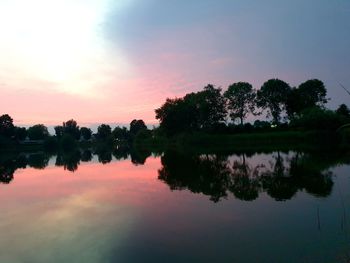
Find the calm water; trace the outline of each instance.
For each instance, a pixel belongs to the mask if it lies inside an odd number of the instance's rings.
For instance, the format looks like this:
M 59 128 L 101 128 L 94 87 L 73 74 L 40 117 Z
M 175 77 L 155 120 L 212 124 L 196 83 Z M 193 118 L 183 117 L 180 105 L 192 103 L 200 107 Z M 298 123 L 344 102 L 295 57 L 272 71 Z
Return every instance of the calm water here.
M 350 156 L 345 153 L 306 153 L 298 152 L 250 153 L 235 155 L 184 155 L 174 152 L 169 152 L 157 157 L 144 155 L 131 156 L 121 153 L 100 153 L 97 157 L 89 152 L 76 152 L 66 156 L 51 156 L 41 153 L 12 156 L 3 155 L 0 162 L 1 181 L 0 190 L 0 262 L 12 263 L 16 262 L 45 263 L 54 262 L 217 262 L 350 262 Z

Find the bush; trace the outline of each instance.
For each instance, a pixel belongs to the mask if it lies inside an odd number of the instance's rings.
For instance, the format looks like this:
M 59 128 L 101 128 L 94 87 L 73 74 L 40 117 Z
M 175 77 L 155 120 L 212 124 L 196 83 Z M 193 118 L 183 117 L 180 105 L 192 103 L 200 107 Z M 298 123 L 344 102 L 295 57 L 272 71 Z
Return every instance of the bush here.
M 347 122 L 346 120 L 347 119 L 342 116 L 330 110 L 327 110 L 319 108 L 314 108 L 307 110 L 302 113 L 301 117 L 292 122 L 291 125 L 296 127 L 300 127 L 308 129 L 337 130 L 339 127 Z

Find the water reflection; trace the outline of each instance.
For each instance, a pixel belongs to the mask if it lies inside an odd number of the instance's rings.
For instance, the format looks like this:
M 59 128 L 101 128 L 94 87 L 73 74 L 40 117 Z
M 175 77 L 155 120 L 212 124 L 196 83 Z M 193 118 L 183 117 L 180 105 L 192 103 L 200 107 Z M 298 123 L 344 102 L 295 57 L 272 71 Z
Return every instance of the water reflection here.
M 330 169 L 340 164 L 348 164 L 350 159 L 346 153 L 277 152 L 269 153 L 201 154 L 193 155 L 182 154 L 175 151 L 168 151 L 161 155 L 161 162 L 162 166 L 158 171 L 158 179 L 168 185 L 171 190 L 188 190 L 194 193 L 198 193 L 208 196 L 211 201 L 216 202 L 233 195 L 237 200 L 252 201 L 258 198 L 260 194 L 265 193 L 277 201 L 283 201 L 291 199 L 298 191 L 303 191 L 317 197 L 326 197 L 331 194 L 333 186 L 333 175 Z M 72 172 L 77 171 L 81 162 L 97 161 L 105 165 L 115 160 L 129 159 L 135 165 L 143 165 L 152 153 L 147 150 L 120 148 L 112 151 L 108 149 L 86 150 L 77 149 L 71 152 L 59 153 L 55 156 L 44 152 L 13 154 L 0 156 L 0 181 L 5 184 L 9 184 L 13 179 L 15 171 L 20 168 L 31 167 L 37 169 L 43 169 L 49 165 L 49 161 L 53 157 L 55 166 L 62 167 L 66 170 Z
M 305 191 L 317 197 L 328 197 L 332 191 L 333 183 L 332 179 L 333 175 L 330 168 L 339 164 L 339 159 L 335 156 L 321 156 L 316 154 L 304 153 L 283 153 L 277 152 L 264 157 L 263 155 L 255 155 L 250 159 L 244 154 L 228 156 L 208 155 L 188 156 L 179 154 L 175 152 L 168 152 L 161 157 L 162 167 L 159 171 L 159 179 L 168 184 L 171 190 L 182 190 L 187 189 L 194 193 L 201 193 L 210 197 L 210 200 L 217 202 L 231 194 L 238 199 L 247 201 L 251 201 L 257 199 L 260 193 L 265 192 L 271 197 L 278 201 L 290 200 L 299 191 Z

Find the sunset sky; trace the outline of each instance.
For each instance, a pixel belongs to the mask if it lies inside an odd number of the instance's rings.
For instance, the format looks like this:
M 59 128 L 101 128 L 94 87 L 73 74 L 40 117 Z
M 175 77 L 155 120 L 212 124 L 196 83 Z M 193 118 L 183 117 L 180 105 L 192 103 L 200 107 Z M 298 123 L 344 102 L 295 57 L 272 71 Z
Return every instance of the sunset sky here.
M 133 118 L 144 119 L 147 124 L 156 123 L 153 110 L 162 104 L 167 97 L 183 96 L 186 92 L 201 90 L 206 84 L 211 83 L 226 89 L 228 84 L 239 81 L 249 81 L 258 89 L 267 79 L 277 77 L 295 86 L 308 79 L 319 78 L 325 82 L 331 101 L 328 106 L 333 109 L 343 102 L 350 107 L 350 96 L 340 87 L 339 82 L 350 90 L 350 0 L 219 0 L 23 0 L 0 0 L 0 114 L 7 113 L 13 117 L 16 125 L 28 125 L 38 123 L 55 125 L 72 118 L 76 119 L 80 125 L 92 125 L 96 123 L 129 123 Z

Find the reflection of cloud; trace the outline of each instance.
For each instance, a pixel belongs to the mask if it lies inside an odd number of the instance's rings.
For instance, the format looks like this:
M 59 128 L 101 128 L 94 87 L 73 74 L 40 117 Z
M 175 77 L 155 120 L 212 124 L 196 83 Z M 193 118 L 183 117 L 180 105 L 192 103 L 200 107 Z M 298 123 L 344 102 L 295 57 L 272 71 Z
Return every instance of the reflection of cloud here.
M 148 193 L 156 190 L 154 177 L 148 176 L 155 171 L 159 165 L 159 160 L 151 158 L 147 166 L 134 167 L 129 160 L 112 163 L 107 166 L 102 166 L 98 164 L 84 164 L 74 175 L 68 174 L 60 167 L 49 167 L 44 170 L 36 170 L 32 169 L 18 170 L 18 180 L 8 188 L 2 190 L 0 194 L 1 198 L 0 230 L 2 234 L 0 240 L 0 262 L 88 262 L 106 262 L 111 254 L 117 250 L 123 252 L 124 245 L 128 240 L 130 232 L 139 222 L 140 215 L 147 204 L 146 199 Z M 139 184 L 140 188 L 135 189 L 135 185 Z
M 96 194 L 88 192 L 79 196 L 72 196 L 57 202 L 53 201 L 40 207 L 32 207 L 25 217 L 14 218 L 1 218 L 8 222 L 13 221 L 8 227 L 17 229 L 14 236 L 7 232 L 3 232 L 1 243 L 10 240 L 14 240 L 10 247 L 5 244 L 1 244 L 2 249 L 6 247 L 6 253 L 2 252 L 0 258 L 3 261 L 5 255 L 13 255 L 15 258 L 8 258 L 9 262 L 16 262 L 13 260 L 29 260 L 32 262 L 103 262 L 105 258 L 126 236 L 133 221 L 131 212 L 115 204 L 96 202 Z

